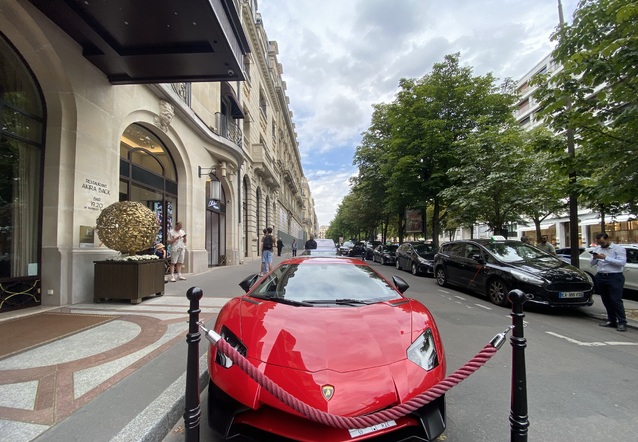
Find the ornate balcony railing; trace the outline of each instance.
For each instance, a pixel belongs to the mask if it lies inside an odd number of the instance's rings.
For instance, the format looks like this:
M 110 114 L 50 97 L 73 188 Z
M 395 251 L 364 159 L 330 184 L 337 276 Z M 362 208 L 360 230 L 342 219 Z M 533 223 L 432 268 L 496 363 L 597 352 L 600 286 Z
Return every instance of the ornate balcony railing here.
M 186 82 L 184 83 L 171 83 L 173 89 L 184 102 L 187 106 L 191 106 L 191 82 Z
M 241 146 L 242 142 L 242 131 L 240 127 L 231 119 L 224 115 L 220 113 L 215 113 L 216 120 L 216 124 L 217 130 L 219 135 L 229 140 L 239 146 Z

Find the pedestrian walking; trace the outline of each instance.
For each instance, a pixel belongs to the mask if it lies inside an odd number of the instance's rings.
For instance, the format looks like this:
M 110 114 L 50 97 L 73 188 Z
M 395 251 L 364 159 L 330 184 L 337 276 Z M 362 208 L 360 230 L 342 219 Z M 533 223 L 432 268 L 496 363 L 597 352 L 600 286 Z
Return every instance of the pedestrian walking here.
M 291 245 L 292 256 L 294 257 L 297 256 L 297 244 L 296 239 L 293 238 Z
M 187 280 L 182 274 L 182 268 L 185 258 L 186 245 L 187 235 L 182 228 L 182 223 L 177 221 L 173 229 L 169 231 L 167 241 L 171 246 L 171 250 L 170 257 L 171 261 L 170 270 L 171 275 L 170 282 L 176 282 L 175 274 L 175 270 L 177 270 L 178 278 L 180 280 Z
M 273 257 L 273 243 L 272 228 L 268 227 L 269 228 L 264 229 L 264 236 L 262 239 L 262 272 L 260 272 L 259 276 L 262 276 L 270 271 L 271 266 Z
M 627 323 L 622 297 L 625 278 L 623 273 L 626 262 L 626 249 L 613 243 L 607 234 L 603 232 L 595 235 L 597 246 L 589 253 L 593 254 L 589 263 L 597 268 L 597 272 L 594 278 L 595 282 L 595 290 L 600 296 L 607 313 L 607 321 L 600 323 L 600 326 L 617 328 L 618 331 L 625 332 Z
M 284 244 L 281 238 L 280 237 L 277 241 L 277 251 L 278 255 L 276 256 L 281 256 L 281 253 L 284 246 Z

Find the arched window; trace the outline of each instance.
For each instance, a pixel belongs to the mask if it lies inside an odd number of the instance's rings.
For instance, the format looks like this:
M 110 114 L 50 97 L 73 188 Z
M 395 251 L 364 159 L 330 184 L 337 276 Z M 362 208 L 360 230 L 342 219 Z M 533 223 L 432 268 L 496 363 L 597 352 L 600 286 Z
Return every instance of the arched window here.
M 0 291 L 0 311 L 40 304 L 39 283 L 40 268 L 42 168 L 44 144 L 45 106 L 39 86 L 27 65 L 8 41 L 0 33 L 0 279 L 2 283 Z
M 146 128 L 138 124 L 131 124 L 123 133 L 120 143 L 120 178 L 119 201 L 134 201 L 142 203 L 155 212 L 161 225 L 156 242 L 165 242 L 166 234 L 177 220 L 177 175 L 174 162 L 168 151 L 159 138 Z

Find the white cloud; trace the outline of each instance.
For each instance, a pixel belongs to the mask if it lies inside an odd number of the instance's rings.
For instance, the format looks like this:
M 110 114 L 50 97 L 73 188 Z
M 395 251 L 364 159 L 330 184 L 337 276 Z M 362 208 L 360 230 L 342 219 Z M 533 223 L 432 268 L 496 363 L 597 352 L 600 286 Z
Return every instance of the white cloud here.
M 341 200 L 350 190 L 348 179 L 356 170 L 352 164 L 352 158 L 362 133 L 368 128 L 373 103 L 392 102 L 397 91 L 399 78 L 418 78 L 431 71 L 433 64 L 441 62 L 446 54 L 461 52 L 461 63 L 473 66 L 476 76 L 492 72 L 496 78 L 520 78 L 552 50 L 554 43 L 548 40 L 558 23 L 557 0 L 450 0 L 443 2 L 420 0 L 362 0 L 347 2 L 336 0 L 260 0 L 258 4 L 269 39 L 277 41 L 289 98 L 297 133 L 304 172 L 309 181 L 319 223 L 326 226 L 331 221 Z M 568 22 L 579 0 L 563 0 L 565 17 Z

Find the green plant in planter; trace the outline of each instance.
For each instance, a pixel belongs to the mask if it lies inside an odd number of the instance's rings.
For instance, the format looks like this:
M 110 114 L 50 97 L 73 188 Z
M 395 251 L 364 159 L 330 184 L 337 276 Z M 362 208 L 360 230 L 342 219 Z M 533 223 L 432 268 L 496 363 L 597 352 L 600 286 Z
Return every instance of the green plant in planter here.
M 112 204 L 105 208 L 97 218 L 96 230 L 99 240 L 108 247 L 130 257 L 134 257 L 137 252 L 151 248 L 159 230 L 159 222 L 155 213 L 141 203 L 130 201 L 120 201 Z M 157 258 L 153 255 L 146 258 Z

